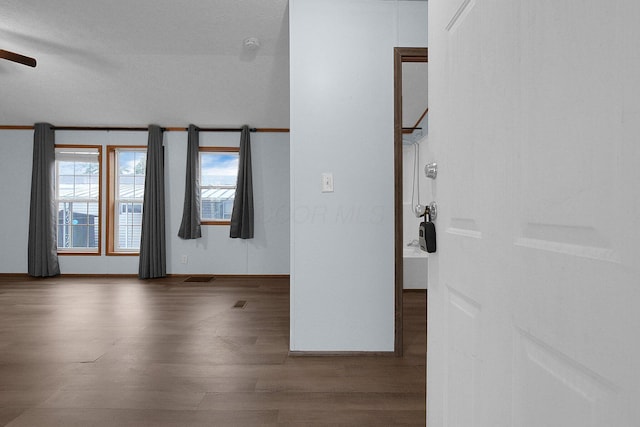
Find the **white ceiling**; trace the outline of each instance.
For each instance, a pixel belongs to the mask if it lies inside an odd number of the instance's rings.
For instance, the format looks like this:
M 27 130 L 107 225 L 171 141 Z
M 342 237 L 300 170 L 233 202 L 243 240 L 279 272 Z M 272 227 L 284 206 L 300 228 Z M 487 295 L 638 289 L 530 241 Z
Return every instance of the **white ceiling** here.
M 289 127 L 289 57 L 287 0 L 120 0 L 98 1 L 76 0 L 3 0 L 0 4 L 0 48 L 35 57 L 39 63 L 35 69 L 0 59 L 0 125 L 26 125 L 45 120 L 56 125 L 123 125 L 138 126 L 153 123 L 168 126 L 181 126 L 193 123 L 204 126 L 234 126 L 246 123 L 258 127 Z M 256 36 L 262 45 L 255 53 L 243 49 L 243 39 Z

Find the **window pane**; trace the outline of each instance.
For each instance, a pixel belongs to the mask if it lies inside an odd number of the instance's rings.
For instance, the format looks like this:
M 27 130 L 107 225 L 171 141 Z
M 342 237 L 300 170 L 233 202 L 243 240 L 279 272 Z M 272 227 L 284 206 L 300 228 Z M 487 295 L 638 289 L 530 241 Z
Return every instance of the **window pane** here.
M 230 220 L 235 195 L 239 157 L 239 152 L 200 152 L 200 159 L 201 220 L 205 221 L 226 221 Z
M 97 203 L 70 202 L 63 202 L 58 204 L 58 238 L 57 240 L 58 248 L 65 249 L 98 249 L 99 218 L 97 214 L 99 209 Z
M 119 150 L 117 159 L 118 165 L 118 199 L 142 199 L 144 195 L 144 181 L 146 166 L 146 151 Z
M 119 152 L 119 157 L 118 161 L 121 175 L 141 176 L 144 177 L 146 166 L 146 151 L 139 151 L 123 150 Z
M 92 198 L 97 200 L 99 191 L 98 185 L 99 183 L 99 165 L 96 157 L 96 162 L 80 162 L 58 161 L 58 174 L 57 178 L 58 188 L 58 197 L 64 199 L 87 199 Z
M 239 153 L 235 152 L 201 152 L 200 162 L 201 172 L 201 186 L 231 186 L 235 189 L 238 167 L 239 157 Z
M 145 182 L 144 175 L 142 176 L 136 176 L 133 182 L 132 191 L 133 196 L 131 197 L 138 199 L 143 199 L 144 197 L 144 188 Z
M 118 222 L 117 233 L 118 249 L 129 250 L 139 248 L 141 232 L 142 212 L 142 203 L 119 203 L 118 208 Z

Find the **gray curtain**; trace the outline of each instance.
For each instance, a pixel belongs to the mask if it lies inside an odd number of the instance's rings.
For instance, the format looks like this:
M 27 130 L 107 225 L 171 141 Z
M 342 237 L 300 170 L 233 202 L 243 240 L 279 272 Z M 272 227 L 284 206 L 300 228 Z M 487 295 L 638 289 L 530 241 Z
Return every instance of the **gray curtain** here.
M 28 274 L 37 277 L 46 277 L 60 275 L 57 251 L 56 233 L 57 221 L 57 210 L 55 204 L 55 190 L 54 186 L 55 166 L 55 132 L 53 126 L 47 123 L 37 123 L 34 127 L 34 136 L 32 174 L 28 242 Z
M 139 260 L 139 272 L 138 277 L 142 279 L 166 277 L 166 247 L 165 222 L 164 160 L 163 141 L 163 129 L 155 125 L 150 125 L 149 129 L 147 153 L 141 236 Z
M 254 220 L 253 197 L 252 174 L 250 140 L 250 131 L 248 126 L 244 124 L 241 134 L 239 160 L 239 166 L 237 178 L 236 192 L 234 202 L 231 219 L 230 237 L 234 238 L 249 239 L 254 237 Z
M 189 125 L 188 132 L 187 160 L 186 169 L 185 190 L 182 221 L 179 229 L 178 236 L 183 239 L 194 239 L 201 238 L 200 198 L 199 165 L 199 128 L 194 125 Z

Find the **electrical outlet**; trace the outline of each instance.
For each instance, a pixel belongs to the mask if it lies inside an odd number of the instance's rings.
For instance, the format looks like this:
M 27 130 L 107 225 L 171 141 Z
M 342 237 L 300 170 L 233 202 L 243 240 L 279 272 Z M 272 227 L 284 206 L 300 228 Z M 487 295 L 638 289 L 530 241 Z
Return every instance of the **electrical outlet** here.
M 322 173 L 322 192 L 333 192 L 334 190 L 333 178 L 333 174 L 331 173 Z
M 188 262 L 188 256 L 186 255 L 182 255 L 181 258 L 181 263 L 183 264 L 187 264 Z

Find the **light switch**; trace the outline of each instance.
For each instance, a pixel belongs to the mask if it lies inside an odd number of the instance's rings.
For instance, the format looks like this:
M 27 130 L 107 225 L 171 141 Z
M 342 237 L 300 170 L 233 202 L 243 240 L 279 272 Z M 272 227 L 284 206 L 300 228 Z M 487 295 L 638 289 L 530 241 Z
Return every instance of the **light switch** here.
M 333 192 L 334 190 L 333 178 L 333 174 L 331 173 L 322 173 L 322 192 Z

